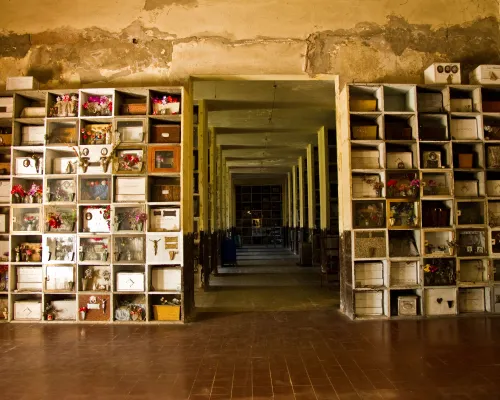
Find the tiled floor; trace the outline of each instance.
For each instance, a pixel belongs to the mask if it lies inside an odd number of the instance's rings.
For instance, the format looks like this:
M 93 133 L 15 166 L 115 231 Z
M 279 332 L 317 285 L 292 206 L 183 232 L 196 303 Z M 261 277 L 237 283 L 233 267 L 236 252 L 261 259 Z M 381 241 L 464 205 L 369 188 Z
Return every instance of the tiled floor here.
M 94 400 L 98 399 L 125 400 L 159 399 L 172 400 L 274 399 L 278 400 L 391 399 L 500 399 L 500 319 L 486 317 L 412 321 L 377 321 L 351 322 L 333 310 L 319 308 L 305 311 L 265 311 L 201 312 L 196 322 L 183 326 L 129 325 L 105 326 L 38 324 L 0 324 L 0 399 Z

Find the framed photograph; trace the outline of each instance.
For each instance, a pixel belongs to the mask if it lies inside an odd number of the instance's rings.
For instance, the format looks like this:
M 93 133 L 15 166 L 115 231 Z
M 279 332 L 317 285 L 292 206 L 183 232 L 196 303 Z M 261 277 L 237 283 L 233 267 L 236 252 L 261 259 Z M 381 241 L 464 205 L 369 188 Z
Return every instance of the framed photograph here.
M 96 176 L 92 177 L 80 177 L 80 187 L 79 200 L 80 202 L 101 203 L 110 201 L 110 182 L 108 177 L 103 177 Z

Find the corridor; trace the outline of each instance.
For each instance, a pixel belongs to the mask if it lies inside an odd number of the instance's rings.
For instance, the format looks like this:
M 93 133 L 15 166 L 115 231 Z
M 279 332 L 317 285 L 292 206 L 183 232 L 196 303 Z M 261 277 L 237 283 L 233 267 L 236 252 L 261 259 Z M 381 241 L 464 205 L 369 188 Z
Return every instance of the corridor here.
M 339 296 L 337 287 L 331 285 L 321 287 L 319 267 L 303 267 L 296 265 L 300 259 L 289 250 L 282 247 L 248 246 L 237 250 L 237 266 L 220 268 L 218 276 L 211 276 L 210 291 L 197 290 L 195 301 L 198 312 L 217 311 L 295 311 L 318 310 L 337 310 Z

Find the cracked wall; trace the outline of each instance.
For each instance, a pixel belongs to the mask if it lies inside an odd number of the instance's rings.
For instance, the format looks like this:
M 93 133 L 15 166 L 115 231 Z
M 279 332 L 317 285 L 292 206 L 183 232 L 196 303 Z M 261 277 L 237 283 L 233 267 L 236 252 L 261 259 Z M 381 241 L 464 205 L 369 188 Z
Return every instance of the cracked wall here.
M 222 0 L 110 0 L 106 2 L 91 0 L 59 0 L 56 10 L 37 0 L 23 0 L 23 7 L 10 0 L 0 0 L 0 90 L 7 76 L 35 75 L 44 87 L 64 87 L 169 84 L 182 83 L 192 74 L 310 74 L 327 73 L 340 74 L 342 81 L 421 82 L 423 69 L 434 61 L 454 61 L 463 63 L 465 78 L 470 69 L 481 63 L 499 63 L 499 3 L 495 0 L 457 1 L 429 0 L 308 0 L 268 1 Z

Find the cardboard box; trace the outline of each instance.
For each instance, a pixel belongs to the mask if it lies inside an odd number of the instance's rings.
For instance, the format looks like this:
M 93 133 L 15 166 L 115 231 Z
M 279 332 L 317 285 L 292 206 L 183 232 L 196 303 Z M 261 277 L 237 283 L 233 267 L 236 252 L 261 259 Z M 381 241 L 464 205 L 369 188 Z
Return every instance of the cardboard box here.
M 377 100 L 375 99 L 350 99 L 349 102 L 350 111 L 353 112 L 372 112 L 377 111 Z
M 433 84 L 437 83 L 446 84 L 461 84 L 461 76 L 460 63 L 432 63 L 424 72 L 424 78 L 425 84 Z
M 444 107 L 443 106 L 443 97 L 442 93 L 417 93 L 417 100 L 418 112 L 434 112 L 438 113 L 443 111 Z
M 454 183 L 454 195 L 457 197 L 475 197 L 479 196 L 479 182 L 476 180 L 465 180 L 461 181 L 455 180 Z
M 379 150 L 366 150 L 368 151 L 360 150 L 351 150 L 351 165 L 352 169 L 380 169 L 380 165 Z
M 115 202 L 123 202 L 146 201 L 146 177 L 117 177 L 115 183 Z
M 382 286 L 384 285 L 383 270 L 383 264 L 380 262 L 366 262 L 362 263 L 355 263 L 355 287 L 367 287 Z
M 42 316 L 42 306 L 40 302 L 32 301 L 18 301 L 14 303 L 14 320 L 41 320 Z
M 450 99 L 450 108 L 451 112 L 472 112 L 473 108 L 472 99 Z
M 76 320 L 76 312 L 77 314 L 76 305 L 76 300 L 64 299 L 66 300 L 53 300 L 51 303 L 55 310 L 55 320 Z
M 375 140 L 377 139 L 378 127 L 377 125 L 355 125 L 351 127 L 352 139 L 355 140 Z
M 152 202 L 176 202 L 180 201 L 180 185 L 153 185 L 152 190 Z
M 181 129 L 180 125 L 152 125 L 150 133 L 150 143 L 180 143 L 181 139 Z
M 181 273 L 181 269 L 171 268 L 152 268 L 151 283 L 151 290 L 156 291 L 181 291 L 181 282 L 182 278 Z
M 459 289 L 459 312 L 463 313 L 474 312 L 485 312 L 485 297 L 484 288 L 468 288 L 466 289 Z
M 355 293 L 355 313 L 357 316 L 370 315 L 383 315 L 383 292 L 379 291 L 373 292 L 359 292 Z
M 457 310 L 456 299 L 456 293 L 455 288 L 433 288 L 424 290 L 424 300 L 425 306 L 424 306 L 426 315 L 455 315 Z
M 500 180 L 490 180 L 486 181 L 486 187 L 487 195 L 490 196 L 499 196 L 500 198 Z
M 500 84 L 500 65 L 480 65 L 472 71 L 469 75 L 469 80 L 471 84 L 492 85 L 496 85 Z
M 402 262 L 391 262 L 390 279 L 390 286 L 405 285 L 414 285 L 418 284 L 418 263 L 415 261 L 406 261 Z
M 144 291 L 144 273 L 130 272 L 118 272 L 116 275 L 117 282 L 116 283 L 116 290 L 119 291 L 140 291 L 140 292 Z
M 398 296 L 398 315 L 403 316 L 416 316 L 417 314 L 417 306 L 418 296 Z
M 467 140 L 471 139 L 472 140 L 478 139 L 477 121 L 475 118 L 471 119 L 453 119 L 452 117 L 450 124 L 450 130 L 452 139 L 457 140 Z
M 45 126 L 26 125 L 22 126 L 21 135 L 22 133 L 21 141 L 21 145 L 37 145 L 44 144 L 45 140 Z
M 412 152 L 388 152 L 386 156 L 387 158 L 387 169 L 409 169 L 413 168 L 412 157 L 413 156 Z M 400 168 L 401 165 L 404 165 L 404 168 Z
M 7 77 L 6 86 L 6 91 L 25 90 L 39 90 L 39 83 L 34 77 L 30 76 L 23 76 L 21 77 Z

